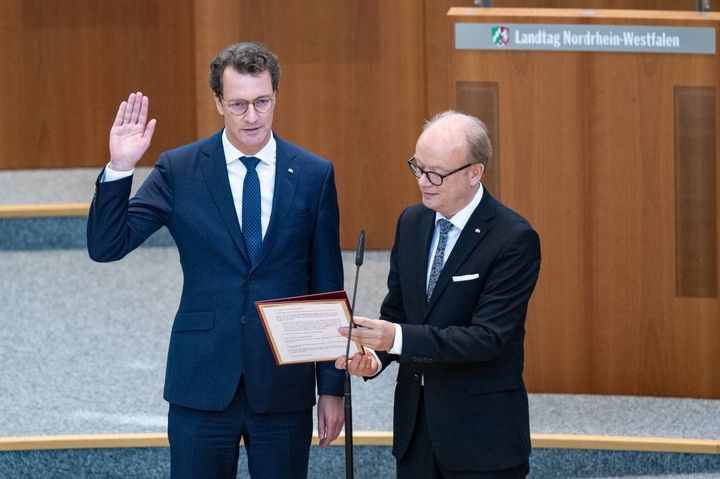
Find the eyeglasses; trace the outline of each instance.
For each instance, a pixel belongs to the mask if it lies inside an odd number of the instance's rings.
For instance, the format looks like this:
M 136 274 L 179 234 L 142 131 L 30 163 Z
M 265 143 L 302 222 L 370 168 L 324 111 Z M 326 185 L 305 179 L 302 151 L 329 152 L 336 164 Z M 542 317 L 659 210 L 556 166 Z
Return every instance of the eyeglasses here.
M 274 96 L 267 96 L 258 98 L 251 102 L 247 102 L 242 100 L 238 100 L 226 101 L 222 98 L 221 100 L 228 108 L 233 115 L 239 116 L 245 114 L 252 103 L 254 110 L 258 113 L 267 113 L 272 107 L 275 99 Z
M 432 185 L 438 186 L 442 185 L 444 179 L 449 176 L 473 165 L 473 163 L 469 163 L 445 174 L 425 170 L 418 165 L 414 157 L 406 161 L 407 162 L 411 171 L 416 178 L 420 179 L 424 173 Z

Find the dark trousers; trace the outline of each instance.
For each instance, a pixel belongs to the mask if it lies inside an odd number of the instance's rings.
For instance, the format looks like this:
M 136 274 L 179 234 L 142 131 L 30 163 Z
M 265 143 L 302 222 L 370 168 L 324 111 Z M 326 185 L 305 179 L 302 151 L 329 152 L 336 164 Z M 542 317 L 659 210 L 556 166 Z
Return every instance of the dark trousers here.
M 171 456 L 171 478 L 176 479 L 235 479 L 237 474 L 240 438 L 244 441 L 247 454 L 249 471 L 253 479 L 305 479 L 307 475 L 309 452 L 312 435 L 312 409 L 287 413 L 259 414 L 252 411 L 248 404 L 242 382 L 231 404 L 223 411 L 203 411 L 171 404 L 168 416 L 168 432 Z
M 418 410 L 418 414 L 412 438 L 408 449 L 402 458 L 397 461 L 397 479 L 522 479 L 526 477 L 529 471 L 529 467 L 527 463 L 504 470 L 492 471 L 457 471 L 451 470 L 439 463 L 434 453 L 428 429 L 423 398 L 421 398 Z

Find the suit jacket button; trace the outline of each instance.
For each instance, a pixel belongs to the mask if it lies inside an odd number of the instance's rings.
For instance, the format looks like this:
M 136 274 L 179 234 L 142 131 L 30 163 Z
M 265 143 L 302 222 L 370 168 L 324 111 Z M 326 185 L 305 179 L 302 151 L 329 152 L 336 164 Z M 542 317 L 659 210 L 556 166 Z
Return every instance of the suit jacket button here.
M 246 324 L 246 316 L 243 315 L 241 318 L 241 322 L 242 324 Z

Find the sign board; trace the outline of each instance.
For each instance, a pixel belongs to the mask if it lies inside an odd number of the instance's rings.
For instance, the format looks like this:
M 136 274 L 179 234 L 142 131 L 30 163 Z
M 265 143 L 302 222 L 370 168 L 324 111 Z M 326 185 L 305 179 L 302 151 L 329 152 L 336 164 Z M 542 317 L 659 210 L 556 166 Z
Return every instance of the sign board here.
M 716 54 L 716 33 L 714 28 L 617 25 L 526 24 L 512 23 L 455 23 L 455 48 L 461 50 L 516 50 L 563 51 L 632 52 L 690 54 Z

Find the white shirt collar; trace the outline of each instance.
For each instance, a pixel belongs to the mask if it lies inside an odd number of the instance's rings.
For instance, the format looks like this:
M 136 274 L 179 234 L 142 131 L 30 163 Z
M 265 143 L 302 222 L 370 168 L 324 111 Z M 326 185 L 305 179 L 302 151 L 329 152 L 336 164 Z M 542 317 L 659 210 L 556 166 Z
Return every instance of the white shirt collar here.
M 224 128 L 222 136 L 222 141 L 225 157 L 226 165 L 244 156 L 254 156 L 264 163 L 271 166 L 275 164 L 276 158 L 277 143 L 272 133 L 269 141 L 259 152 L 253 155 L 247 155 L 232 145 L 227 137 L 226 130 Z
M 435 219 L 435 224 L 440 219 L 445 219 L 451 222 L 453 226 L 462 231 L 469 220 L 472 214 L 481 201 L 484 191 L 482 183 L 480 183 L 478 190 L 474 196 L 470 203 L 469 203 L 451 218 L 447 218 L 439 212 L 436 212 Z

